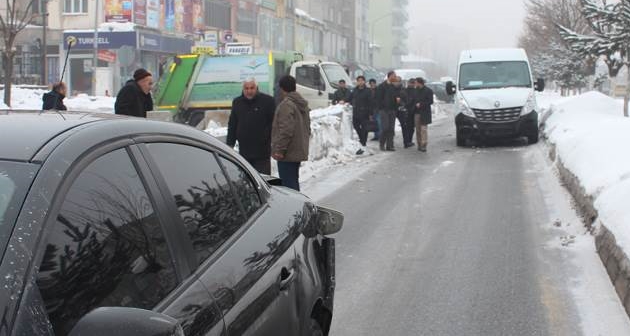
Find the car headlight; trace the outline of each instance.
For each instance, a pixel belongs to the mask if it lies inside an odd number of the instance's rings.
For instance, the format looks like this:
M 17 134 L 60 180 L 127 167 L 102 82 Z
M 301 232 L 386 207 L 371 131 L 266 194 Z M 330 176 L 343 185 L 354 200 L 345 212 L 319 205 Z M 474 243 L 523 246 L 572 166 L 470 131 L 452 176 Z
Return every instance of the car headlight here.
M 458 110 L 457 112 L 473 118 L 475 118 L 476 117 L 474 113 L 466 101 L 463 97 L 459 96 L 458 99 L 458 105 L 457 103 Z
M 525 115 L 537 110 L 537 104 L 536 100 L 535 95 L 533 92 L 532 94 L 530 94 L 521 112 L 521 115 Z

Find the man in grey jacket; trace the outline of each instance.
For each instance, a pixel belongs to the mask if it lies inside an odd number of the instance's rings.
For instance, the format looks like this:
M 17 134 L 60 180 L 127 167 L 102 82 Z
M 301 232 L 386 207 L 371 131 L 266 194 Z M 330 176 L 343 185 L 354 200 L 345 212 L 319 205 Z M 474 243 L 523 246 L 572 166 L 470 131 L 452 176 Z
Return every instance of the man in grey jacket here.
M 279 85 L 283 98 L 276 110 L 272 128 L 272 157 L 278 161 L 278 168 L 279 176 L 282 180 L 284 186 L 300 191 L 299 180 L 299 169 L 302 161 L 308 161 L 309 149 L 309 143 L 311 131 L 310 126 L 310 110 L 308 106 L 308 102 L 296 91 L 296 79 L 289 75 L 282 77 L 279 81 Z

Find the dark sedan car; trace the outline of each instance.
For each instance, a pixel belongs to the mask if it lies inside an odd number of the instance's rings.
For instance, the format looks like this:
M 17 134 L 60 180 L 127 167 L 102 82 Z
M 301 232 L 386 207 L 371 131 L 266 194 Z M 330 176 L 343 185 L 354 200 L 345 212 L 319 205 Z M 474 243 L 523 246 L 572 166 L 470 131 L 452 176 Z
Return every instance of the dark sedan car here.
M 332 316 L 334 285 L 334 240 L 325 236 L 341 229 L 343 216 L 335 211 L 316 206 L 306 196 L 281 187 L 272 187 L 277 181 L 262 177 L 235 153 L 217 140 L 188 126 L 105 115 L 70 113 L 0 112 L 0 298 L 1 308 L 0 335 L 324 335 L 328 333 Z

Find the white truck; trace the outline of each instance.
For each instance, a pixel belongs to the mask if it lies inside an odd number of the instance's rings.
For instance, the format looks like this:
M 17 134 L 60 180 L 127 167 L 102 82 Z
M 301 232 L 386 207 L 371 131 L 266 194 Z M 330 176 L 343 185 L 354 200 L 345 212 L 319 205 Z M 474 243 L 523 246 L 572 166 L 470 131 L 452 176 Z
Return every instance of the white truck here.
M 533 80 L 530 64 L 526 52 L 522 49 L 477 49 L 461 51 L 457 72 L 457 85 L 452 82 L 447 82 L 446 87 L 447 93 L 455 96 L 455 110 L 456 142 L 457 146 L 465 146 L 467 140 L 472 139 L 484 140 L 489 138 L 526 136 L 529 144 L 537 143 L 539 137 L 538 120 L 538 109 L 535 91 L 544 91 L 544 79 Z

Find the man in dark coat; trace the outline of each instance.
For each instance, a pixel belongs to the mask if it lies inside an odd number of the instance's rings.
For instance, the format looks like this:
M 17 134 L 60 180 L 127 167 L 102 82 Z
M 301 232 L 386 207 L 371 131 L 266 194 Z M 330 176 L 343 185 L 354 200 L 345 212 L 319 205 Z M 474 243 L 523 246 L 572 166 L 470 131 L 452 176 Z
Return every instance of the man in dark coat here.
M 390 71 L 387 76 L 387 80 L 383 82 L 377 87 L 376 94 L 376 102 L 381 118 L 380 150 L 395 151 L 394 146 L 395 126 L 396 112 L 401 100 L 393 83 L 397 80 L 395 71 Z
M 371 111 L 372 114 L 376 123 L 376 129 L 374 132 L 374 137 L 370 140 L 375 141 L 379 141 L 380 135 L 381 124 L 380 115 L 377 107 L 373 105 Z M 374 103 L 376 100 L 376 95 L 377 83 L 375 79 L 373 78 L 372 77 L 369 81 L 369 87 L 372 97 Z
M 243 88 L 242 95 L 233 100 L 228 125 L 227 145 L 233 148 L 238 140 L 239 146 L 239 152 L 259 173 L 271 175 L 271 134 L 275 109 L 276 107 L 274 98 L 266 94 L 259 92 L 257 84 L 254 79 L 249 79 L 243 83 Z
M 64 111 L 68 108 L 64 105 L 63 101 L 65 98 L 67 91 L 67 86 L 63 82 L 59 82 L 54 84 L 51 91 L 43 95 L 43 105 L 42 110 L 53 110 Z
M 368 133 L 366 126 L 372 119 L 372 109 L 373 101 L 372 94 L 369 88 L 366 87 L 365 76 L 357 76 L 357 87 L 353 90 L 350 101 L 353 107 L 353 126 L 359 138 L 362 148 L 358 150 L 356 154 L 359 155 L 364 154 L 366 150 Z
M 341 79 L 339 82 L 339 88 L 334 92 L 333 97 L 332 103 L 335 104 L 339 104 L 350 103 L 351 96 L 351 91 L 347 88 L 345 80 Z
M 415 144 L 412 142 L 415 129 L 415 115 L 417 111 L 416 106 L 418 99 L 419 94 L 419 90 L 416 83 L 417 83 L 414 77 L 407 82 L 407 86 L 405 90 L 405 98 L 404 96 L 406 114 L 405 115 L 405 126 L 403 129 L 403 133 L 404 147 L 406 148 L 413 147 Z
M 419 90 L 418 102 L 416 104 L 418 111 L 415 116 L 415 121 L 417 137 L 418 147 L 418 151 L 426 152 L 428 141 L 428 125 L 432 123 L 432 115 L 431 106 L 434 102 L 434 93 L 430 88 L 425 86 L 425 81 L 422 77 L 417 79 Z
M 144 69 L 139 69 L 134 72 L 133 79 L 128 81 L 122 89 L 118 93 L 115 104 L 115 113 L 118 114 L 139 117 L 146 118 L 146 111 L 153 111 L 153 103 L 151 95 L 151 89 L 153 85 L 153 79 L 151 73 Z

